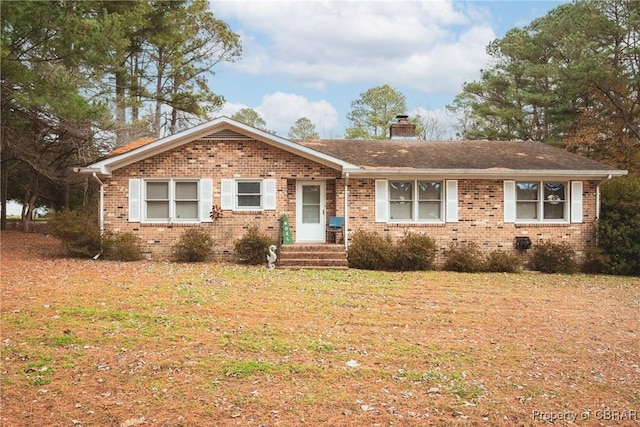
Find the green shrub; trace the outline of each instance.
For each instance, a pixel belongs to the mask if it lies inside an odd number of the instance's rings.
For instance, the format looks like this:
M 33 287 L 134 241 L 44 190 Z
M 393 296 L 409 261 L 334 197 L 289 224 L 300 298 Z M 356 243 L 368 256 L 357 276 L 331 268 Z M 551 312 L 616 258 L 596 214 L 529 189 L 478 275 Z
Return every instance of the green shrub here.
M 457 242 L 450 245 L 450 246 L 445 252 L 445 258 L 444 269 L 446 270 L 460 272 L 469 272 L 473 273 L 482 271 L 484 266 L 484 262 L 482 253 L 477 243 L 473 242 L 465 242 L 459 243 Z
M 277 243 L 275 239 L 261 232 L 256 226 L 251 226 L 244 235 L 244 236 L 235 242 L 235 253 L 240 262 L 252 265 L 258 265 L 265 264 L 269 246 L 274 245 Z
M 393 245 L 390 239 L 385 238 L 377 232 L 369 232 L 362 230 L 357 230 L 351 237 L 351 241 L 348 250 L 348 264 L 350 268 L 373 270 L 389 270 L 395 257 Z
M 202 262 L 206 260 L 211 256 L 214 242 L 212 236 L 206 229 L 198 228 L 191 228 L 183 232 L 179 239 L 172 247 L 172 255 L 175 260 L 181 262 Z
M 141 239 L 137 236 L 130 232 L 117 233 L 107 232 L 103 238 L 103 247 L 105 258 L 120 261 L 134 261 L 141 260 L 143 257 Z
M 486 257 L 483 270 L 489 272 L 497 272 L 516 273 L 520 271 L 522 267 L 521 262 L 518 256 L 501 250 L 495 250 Z
M 68 210 L 64 210 L 55 213 L 49 222 L 51 228 L 52 234 L 61 240 L 69 254 L 74 257 L 85 258 L 93 257 L 101 251 L 101 239 L 98 220 L 96 216 L 87 214 L 80 211 Z
M 558 243 L 554 243 L 550 241 L 543 241 L 537 244 L 534 244 L 531 265 L 531 269 L 547 273 L 566 273 L 568 274 L 575 273 L 577 269 L 577 265 L 575 257 L 575 252 L 571 246 L 566 242 Z
M 587 248 L 585 252 L 585 259 L 582 266 L 582 271 L 586 273 L 591 274 L 608 273 L 610 270 L 611 261 L 609 256 L 599 247 L 592 246 Z
M 434 268 L 435 257 L 437 252 L 437 247 L 434 239 L 423 234 L 406 232 L 402 238 L 396 244 L 394 248 L 394 256 L 392 269 L 400 271 L 409 271 L 430 270 Z
M 610 258 L 604 267 L 603 272 L 624 275 L 640 275 L 640 177 L 631 175 L 623 178 L 617 178 L 602 185 L 601 213 L 598 225 L 598 246 Z

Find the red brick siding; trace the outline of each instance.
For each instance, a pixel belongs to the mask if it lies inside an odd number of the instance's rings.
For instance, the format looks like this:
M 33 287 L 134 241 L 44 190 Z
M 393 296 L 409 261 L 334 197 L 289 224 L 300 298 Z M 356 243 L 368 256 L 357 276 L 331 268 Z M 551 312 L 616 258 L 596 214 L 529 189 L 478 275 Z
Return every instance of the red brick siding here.
M 411 224 L 375 223 L 375 181 L 371 179 L 365 180 L 352 180 L 349 185 L 349 209 L 348 228 L 350 234 L 359 229 L 372 230 L 390 236 L 394 239 L 401 237 L 406 230 L 418 233 L 423 233 L 435 239 L 440 250 L 438 260 L 440 264 L 443 260 L 442 252 L 453 242 L 475 241 L 488 253 L 499 248 L 527 259 L 532 251 L 520 251 L 515 248 L 515 236 L 529 236 L 534 245 L 548 239 L 558 242 L 567 241 L 582 257 L 585 247 L 594 243 L 596 204 L 596 181 L 585 181 L 583 187 L 583 224 L 524 224 L 504 223 L 503 180 L 458 180 L 458 222 L 452 223 L 424 224 Z
M 131 231 L 143 240 L 144 250 L 156 258 L 166 258 L 170 253 L 170 248 L 187 226 L 208 228 L 217 243 L 216 252 L 219 257 L 232 256 L 234 241 L 243 235 L 253 224 L 276 239 L 279 234 L 279 220 L 282 213 L 287 213 L 295 239 L 296 208 L 296 179 L 326 179 L 327 216 L 344 214 L 344 181 L 338 171 L 255 140 L 199 140 L 117 170 L 109 177 L 104 179 L 105 201 L 104 209 L 105 227 L 113 231 Z M 376 231 L 398 239 L 405 230 L 424 233 L 434 238 L 442 251 L 453 242 L 475 241 L 488 252 L 499 248 L 528 258 L 531 251 L 523 253 L 515 249 L 515 236 L 529 236 L 535 245 L 542 240 L 567 241 L 581 254 L 586 246 L 594 243 L 596 192 L 596 181 L 583 182 L 583 224 L 545 224 L 523 225 L 503 222 L 503 180 L 458 180 L 458 222 L 442 224 L 391 224 L 375 222 L 375 181 L 371 179 L 351 179 L 349 181 L 349 217 L 348 222 L 349 234 L 360 228 Z M 220 180 L 232 178 L 271 178 L 277 181 L 277 210 L 244 212 L 223 211 L 223 216 L 212 223 L 181 225 L 128 223 L 128 179 L 132 178 L 211 178 L 214 182 L 214 204 L 220 205 Z
M 295 226 L 295 179 L 327 179 L 327 215 L 333 214 L 335 207 L 335 178 L 341 176 L 338 171 L 255 140 L 199 140 L 114 171 L 112 176 L 104 179 L 105 201 L 104 208 L 105 228 L 118 232 L 132 231 L 143 240 L 144 250 L 155 258 L 166 258 L 170 253 L 171 246 L 188 226 L 209 229 L 217 243 L 216 252 L 220 258 L 232 255 L 234 241 L 243 235 L 250 226 L 256 226 L 276 239 L 279 235 L 279 220 L 282 213 L 288 214 L 290 225 Z M 214 204 L 220 205 L 220 183 L 222 179 L 237 178 L 265 178 L 276 179 L 277 195 L 276 210 L 243 212 L 223 211 L 222 217 L 212 223 L 192 224 L 145 224 L 128 222 L 128 178 L 211 178 L 214 182 Z

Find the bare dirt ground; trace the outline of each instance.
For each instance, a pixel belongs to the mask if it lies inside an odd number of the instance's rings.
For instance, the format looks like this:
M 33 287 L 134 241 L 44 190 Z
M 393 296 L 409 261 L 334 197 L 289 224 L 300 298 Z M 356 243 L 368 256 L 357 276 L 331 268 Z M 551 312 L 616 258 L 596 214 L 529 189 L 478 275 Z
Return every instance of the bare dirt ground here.
M 421 426 L 640 425 L 640 278 L 577 275 L 414 273 L 378 273 L 363 271 L 291 271 L 241 267 L 227 264 L 180 264 L 143 261 L 130 263 L 67 259 L 58 240 L 48 236 L 7 231 L 0 234 L 1 278 L 1 371 L 0 424 L 4 426 L 318 426 Z

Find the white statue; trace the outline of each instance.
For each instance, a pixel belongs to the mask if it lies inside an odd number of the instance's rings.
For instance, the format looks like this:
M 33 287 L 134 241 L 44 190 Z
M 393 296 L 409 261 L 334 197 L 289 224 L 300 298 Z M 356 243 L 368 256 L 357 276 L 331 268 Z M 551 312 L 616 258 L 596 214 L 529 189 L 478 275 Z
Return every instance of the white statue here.
M 269 246 L 269 253 L 267 256 L 268 269 L 275 269 L 275 263 L 277 259 L 277 254 L 276 256 L 275 250 L 278 248 L 274 245 Z

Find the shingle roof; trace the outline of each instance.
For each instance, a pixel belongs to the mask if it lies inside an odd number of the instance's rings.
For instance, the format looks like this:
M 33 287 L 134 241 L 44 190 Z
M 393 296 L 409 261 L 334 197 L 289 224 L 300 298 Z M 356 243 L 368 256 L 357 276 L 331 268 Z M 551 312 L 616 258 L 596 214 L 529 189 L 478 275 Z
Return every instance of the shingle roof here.
M 114 170 L 129 164 L 170 149 L 189 141 L 205 137 L 213 132 L 233 131 L 262 141 L 340 170 L 348 174 L 371 176 L 379 176 L 413 174 L 435 174 L 443 176 L 475 175 L 480 176 L 527 176 L 532 175 L 601 177 L 626 175 L 627 172 L 540 142 L 492 141 L 427 141 L 398 139 L 374 140 L 287 140 L 250 127 L 225 117 L 220 117 L 186 131 L 155 141 L 151 138 L 141 138 L 115 150 L 104 159 L 89 166 L 77 169 L 84 173 L 99 173 L 108 175 Z
M 406 140 L 304 140 L 296 142 L 304 146 L 360 166 L 366 169 L 397 169 L 406 168 L 423 170 L 427 169 L 470 170 L 515 170 L 604 171 L 616 169 L 598 162 L 540 142 L 493 141 L 428 141 Z
M 143 137 L 130 142 L 122 146 L 118 147 L 111 151 L 108 155 L 109 157 L 129 152 L 135 149 L 148 144 L 157 140 L 156 138 L 150 137 Z

